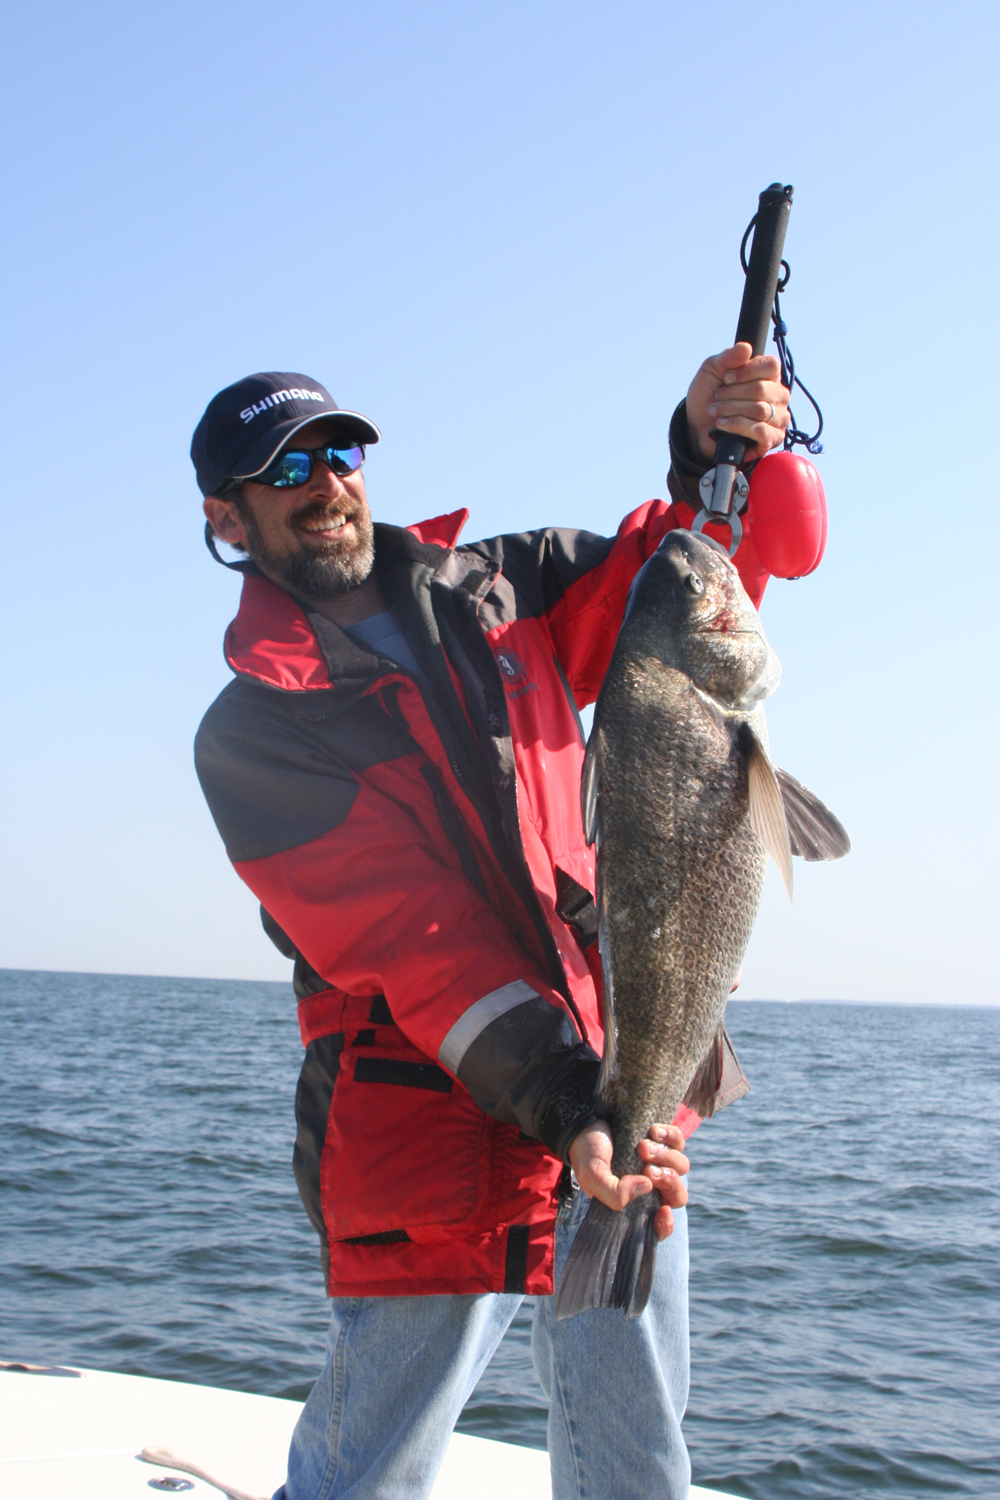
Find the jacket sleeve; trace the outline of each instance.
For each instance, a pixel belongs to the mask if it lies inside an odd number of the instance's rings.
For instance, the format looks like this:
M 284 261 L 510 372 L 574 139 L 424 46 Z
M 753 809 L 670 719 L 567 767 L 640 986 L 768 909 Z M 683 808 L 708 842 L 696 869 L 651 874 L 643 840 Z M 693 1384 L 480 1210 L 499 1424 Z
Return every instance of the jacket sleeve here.
M 672 500 L 685 504 L 694 511 L 700 507 L 699 481 L 712 465 L 691 448 L 688 439 L 686 403 L 682 400 L 673 412 L 669 429 L 669 443 L 671 463 L 668 479 L 668 487 Z
M 600 1060 L 582 1041 L 570 1011 L 546 979 L 541 963 L 519 944 L 463 870 L 459 856 L 442 833 L 433 802 L 413 758 L 403 755 L 360 776 L 316 755 L 316 746 L 289 724 L 281 736 L 268 727 L 266 705 L 255 729 L 252 701 L 249 714 L 231 695 L 228 703 L 209 711 L 196 742 L 196 762 L 201 784 L 236 870 L 299 953 L 326 983 L 351 995 L 385 994 L 394 1022 L 421 1053 L 436 1060 L 463 1085 L 484 1112 L 520 1128 L 563 1158 L 577 1130 L 596 1117 L 592 1095 Z M 265 835 L 271 848 L 261 848 L 262 810 L 272 817 L 275 833 Z M 281 828 L 295 828 L 296 842 L 282 848 Z

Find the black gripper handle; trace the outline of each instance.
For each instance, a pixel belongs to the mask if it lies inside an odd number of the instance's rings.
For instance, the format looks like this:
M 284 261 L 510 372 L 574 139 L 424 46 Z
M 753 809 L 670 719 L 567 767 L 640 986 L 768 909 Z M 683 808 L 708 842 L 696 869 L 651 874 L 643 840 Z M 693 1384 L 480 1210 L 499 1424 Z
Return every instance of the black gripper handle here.
M 717 430 L 713 430 L 712 434 L 716 439 L 715 465 L 726 464 L 737 468 L 742 464 L 746 449 L 749 445 L 749 440 L 738 435 Z
M 750 342 L 754 357 L 766 352 L 769 325 L 780 276 L 783 246 L 793 195 L 793 186 L 773 183 L 760 194 L 735 342 Z M 726 466 L 730 473 L 741 466 L 749 441 L 742 437 L 713 428 L 709 436 L 716 441 L 715 467 Z M 720 492 L 718 481 L 710 504 L 713 515 L 728 517 L 732 509 L 734 493 L 731 482 L 725 495 Z
M 760 194 L 735 342 L 749 342 L 756 357 L 766 352 L 769 324 L 780 275 L 784 239 L 792 203 L 793 187 L 774 183 Z

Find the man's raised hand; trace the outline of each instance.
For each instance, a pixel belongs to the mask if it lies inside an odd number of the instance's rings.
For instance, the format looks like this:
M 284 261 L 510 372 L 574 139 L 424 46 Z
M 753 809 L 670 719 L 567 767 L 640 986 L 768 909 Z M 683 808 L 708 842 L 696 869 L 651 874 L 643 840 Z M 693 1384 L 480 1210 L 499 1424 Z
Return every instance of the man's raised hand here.
M 686 399 L 689 445 L 708 460 L 714 459 L 715 441 L 707 435 L 714 428 L 744 437 L 748 443 L 746 460 L 757 459 L 782 442 L 789 422 L 788 401 L 790 392 L 780 383 L 780 362 L 774 354 L 753 357 L 750 343 L 741 342 L 705 360 L 691 383 Z

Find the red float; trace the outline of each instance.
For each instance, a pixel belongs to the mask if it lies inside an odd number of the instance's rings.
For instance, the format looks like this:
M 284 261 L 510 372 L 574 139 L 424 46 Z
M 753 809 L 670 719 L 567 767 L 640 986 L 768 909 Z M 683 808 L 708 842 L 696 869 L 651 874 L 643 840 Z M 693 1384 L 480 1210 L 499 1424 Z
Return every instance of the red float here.
M 754 549 L 763 567 L 775 577 L 790 579 L 804 576 L 815 570 L 824 555 L 828 526 L 825 494 L 819 472 L 808 460 L 791 451 L 783 451 L 759 461 L 751 475 L 746 517 Z

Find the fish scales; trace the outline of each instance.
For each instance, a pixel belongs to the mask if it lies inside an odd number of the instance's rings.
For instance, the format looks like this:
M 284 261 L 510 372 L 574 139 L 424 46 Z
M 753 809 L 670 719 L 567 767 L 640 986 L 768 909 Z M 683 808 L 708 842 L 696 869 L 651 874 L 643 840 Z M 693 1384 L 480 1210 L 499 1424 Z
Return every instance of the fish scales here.
M 724 1009 L 753 928 L 770 853 L 791 896 L 791 853 L 812 860 L 838 858 L 850 848 L 847 835 L 833 814 L 807 788 L 771 766 L 763 701 L 777 688 L 781 669 L 735 568 L 718 544 L 681 530 L 670 533 L 634 579 L 613 657 L 600 694 L 584 766 L 582 800 L 586 838 L 597 846 L 597 905 L 605 1016 L 605 1053 L 596 1093 L 614 1139 L 612 1170 L 619 1177 L 643 1170 L 636 1148 L 653 1123 L 672 1120 L 681 1102 L 711 1114 L 721 1075 Z M 629 1316 L 640 1315 L 651 1290 L 657 1244 L 653 1221 L 661 1200 L 654 1191 L 617 1213 L 594 1199 L 573 1244 L 557 1292 L 557 1316 L 567 1317 L 591 1307 L 618 1306 Z
M 598 744 L 601 767 L 601 894 L 612 932 L 618 1075 L 605 1092 L 616 1144 L 612 1166 L 616 1175 L 642 1171 L 634 1148 L 654 1121 L 673 1119 L 696 1069 L 709 1052 L 750 935 L 763 886 L 767 855 L 747 816 L 747 757 L 742 742 L 742 717 L 715 712 L 684 674 L 653 657 L 625 650 L 606 686 Z

